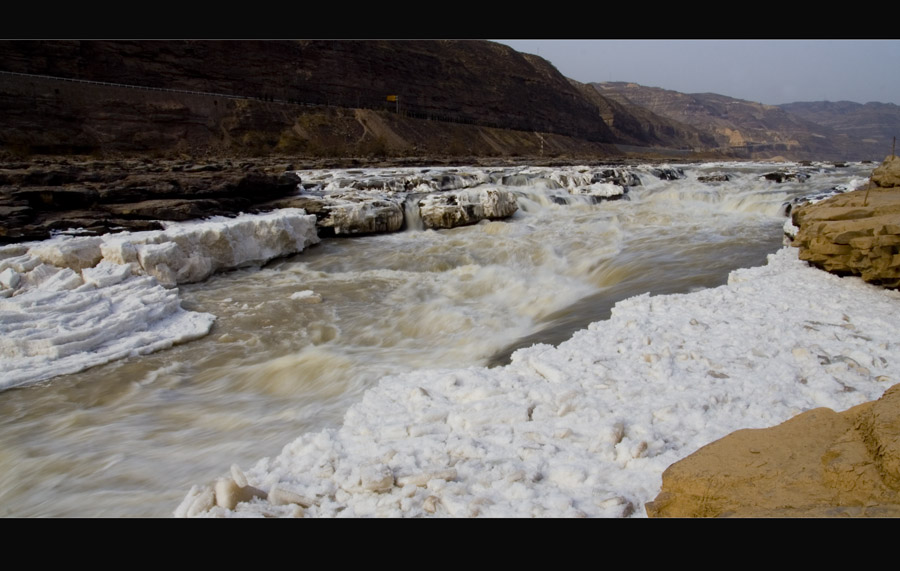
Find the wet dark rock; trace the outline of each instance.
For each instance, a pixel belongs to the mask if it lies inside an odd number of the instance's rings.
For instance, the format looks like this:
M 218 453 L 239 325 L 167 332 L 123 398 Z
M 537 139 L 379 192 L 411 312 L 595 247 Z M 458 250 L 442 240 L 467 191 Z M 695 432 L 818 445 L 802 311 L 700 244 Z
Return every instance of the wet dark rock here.
M 118 218 L 99 218 L 89 214 L 81 218 L 75 213 L 71 213 L 68 217 L 56 219 L 49 219 L 39 229 L 51 232 L 62 232 L 75 233 L 79 235 L 101 235 L 114 232 L 129 231 L 133 232 L 151 230 L 162 230 L 164 226 L 157 220 L 138 220 Z
M 21 228 L 32 222 L 34 218 L 34 210 L 29 206 L 0 206 L 0 238 L 11 238 L 22 235 Z
M 20 188 L 9 193 L 12 198 L 26 201 L 31 207 L 37 210 L 67 210 L 79 208 L 91 208 L 97 201 L 99 196 L 96 190 L 78 186 L 34 186 Z
M 641 186 L 642 184 L 638 176 L 631 172 L 623 169 L 604 169 L 592 175 L 591 183 L 612 183 L 624 187 Z
M 74 183 L 80 181 L 83 174 L 83 170 L 75 167 L 69 167 L 49 170 L 37 169 L 26 172 L 22 178 L 20 184 L 31 186 L 57 186 Z
M 80 161 L 36 159 L 27 165 L 21 162 L 0 164 L 0 181 L 8 183 L 0 186 L 0 241 L 9 242 L 48 238 L 50 232 L 83 226 L 88 233 L 129 229 L 157 228 L 160 224 L 147 224 L 148 219 L 180 221 L 219 215 L 229 216 L 256 210 L 261 203 L 297 194 L 301 178 L 295 173 L 282 171 L 261 161 L 247 161 L 237 168 L 228 160 L 201 165 L 170 161 L 145 160 L 126 159 L 118 161 Z
M 803 205 L 815 203 L 825 200 L 839 194 L 846 193 L 849 189 L 843 186 L 837 186 L 829 189 L 797 197 L 795 197 L 782 205 L 782 214 L 786 216 L 790 215 L 794 208 Z
M 809 178 L 809 175 L 805 173 L 781 171 L 777 171 L 775 172 L 763 174 L 763 179 L 779 183 L 787 181 L 792 181 L 803 182 Z
M 194 172 L 219 172 L 224 169 L 224 165 L 214 164 L 208 164 L 204 165 L 192 165 L 183 169 L 183 172 L 193 173 Z
M 182 221 L 197 219 L 218 215 L 226 215 L 232 210 L 224 207 L 220 201 L 209 199 L 158 199 L 131 203 L 103 205 L 102 210 L 120 218 L 131 219 L 140 219 Z
M 698 176 L 698 181 L 706 183 L 715 182 L 726 182 L 731 180 L 731 176 L 727 174 L 712 174 L 714 175 Z
M 675 180 L 684 178 L 684 172 L 682 168 L 676 168 L 666 167 L 664 168 L 655 168 L 651 170 L 651 173 L 658 178 L 662 180 Z

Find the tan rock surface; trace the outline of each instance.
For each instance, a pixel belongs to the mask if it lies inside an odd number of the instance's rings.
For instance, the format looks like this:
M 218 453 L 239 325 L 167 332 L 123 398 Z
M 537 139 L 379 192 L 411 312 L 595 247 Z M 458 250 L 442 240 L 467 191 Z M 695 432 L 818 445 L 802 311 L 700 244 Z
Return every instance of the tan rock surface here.
M 664 472 L 661 492 L 654 501 L 646 504 L 646 512 L 652 517 L 900 517 L 900 383 L 887 390 L 881 399 L 838 413 L 826 408 L 811 410 L 772 428 L 738 431 L 710 444 L 671 466 Z
M 893 288 L 900 287 L 900 186 L 884 187 L 889 184 L 900 184 L 900 158 L 889 157 L 873 174 L 871 188 L 846 193 L 818 203 L 806 205 L 796 209 L 793 214 L 793 224 L 800 228 L 793 242 L 800 250 L 799 257 L 824 270 L 841 275 L 857 275 L 867 282 Z
M 875 169 L 871 178 L 872 183 L 879 187 L 885 188 L 900 187 L 900 157 L 892 156 L 886 158 L 883 163 L 879 167 Z

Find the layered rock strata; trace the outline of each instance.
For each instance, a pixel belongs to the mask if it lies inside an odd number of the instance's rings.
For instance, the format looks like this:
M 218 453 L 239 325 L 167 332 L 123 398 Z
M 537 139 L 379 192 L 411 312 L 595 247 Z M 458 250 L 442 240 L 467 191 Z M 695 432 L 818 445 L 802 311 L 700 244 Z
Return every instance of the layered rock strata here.
M 840 413 L 827 408 L 810 410 L 772 428 L 738 431 L 706 446 L 665 470 L 661 493 L 644 507 L 650 517 L 900 517 L 900 383 L 887 390 L 879 400 L 862 404 Z
M 226 160 L 200 165 L 182 161 L 125 160 L 121 161 L 46 161 L 14 162 L 0 165 L 0 243 L 46 239 L 54 232 L 80 227 L 81 233 L 98 235 L 121 230 L 140 231 L 161 229 L 160 220 L 183 221 L 219 215 L 231 215 L 255 211 L 260 203 L 296 193 L 300 179 L 283 169 L 260 162 L 242 161 L 236 164 Z
M 873 172 L 869 187 L 833 197 L 824 201 L 795 208 L 792 215 L 793 225 L 799 228 L 792 243 L 800 249 L 799 257 L 824 270 L 841 275 L 855 275 L 870 283 L 892 288 L 900 288 L 900 158 L 890 157 Z
M 561 191 L 550 196 L 553 201 L 564 205 L 580 198 L 595 202 L 625 198 L 629 188 L 642 183 L 634 173 L 621 168 L 559 167 L 519 167 L 458 169 L 434 168 L 372 170 L 366 177 L 348 176 L 351 171 L 294 171 L 292 165 L 281 166 L 265 160 L 215 161 L 205 164 L 169 160 L 75 161 L 42 161 L 0 164 L 0 243 L 41 240 L 61 231 L 94 236 L 123 231 L 162 230 L 166 221 L 186 221 L 212 217 L 264 212 L 284 208 L 300 208 L 316 216 L 319 236 L 342 236 L 394 232 L 405 228 L 442 229 L 508 217 L 516 212 L 518 191 L 500 187 L 540 187 Z M 653 176 L 668 179 L 684 176 L 675 169 L 652 169 Z

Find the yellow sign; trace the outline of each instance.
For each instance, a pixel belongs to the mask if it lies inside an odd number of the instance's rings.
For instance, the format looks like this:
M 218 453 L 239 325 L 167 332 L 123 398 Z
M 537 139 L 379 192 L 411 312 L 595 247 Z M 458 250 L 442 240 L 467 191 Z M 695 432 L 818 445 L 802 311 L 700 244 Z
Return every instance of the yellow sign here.
M 387 97 L 387 101 L 397 101 L 398 97 L 397 95 L 388 95 Z

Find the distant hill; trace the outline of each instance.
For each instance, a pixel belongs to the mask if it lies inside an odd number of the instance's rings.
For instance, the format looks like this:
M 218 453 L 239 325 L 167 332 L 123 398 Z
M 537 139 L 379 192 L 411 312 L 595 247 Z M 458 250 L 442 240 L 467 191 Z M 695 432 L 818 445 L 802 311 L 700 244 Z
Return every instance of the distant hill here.
M 656 114 L 650 109 L 637 105 L 626 99 L 619 99 L 604 96 L 592 84 L 583 84 L 570 79 L 571 83 L 578 88 L 580 92 L 596 106 L 599 114 L 617 137 L 617 144 L 624 145 L 704 151 L 718 147 L 716 140 L 709 134 L 688 124 Z
M 778 106 L 796 116 L 831 129 L 836 133 L 847 136 L 850 140 L 857 141 L 863 149 L 880 159 L 889 154 L 893 143 L 893 138 L 900 133 L 900 106 L 890 103 L 871 102 L 863 104 L 846 101 L 833 102 L 822 101 L 818 102 L 795 102 Z
M 793 110 L 804 104 L 791 104 L 797 106 L 772 106 L 710 93 L 689 94 L 624 82 L 603 82 L 590 84 L 604 96 L 624 104 L 628 103 L 640 106 L 656 114 L 691 126 L 715 138 L 717 150 L 739 157 L 762 158 L 781 156 L 797 159 L 850 160 L 884 158 L 871 145 L 862 141 L 871 134 L 870 128 L 861 128 L 851 132 L 848 128 L 838 129 L 835 122 L 822 122 L 812 113 L 795 113 Z

